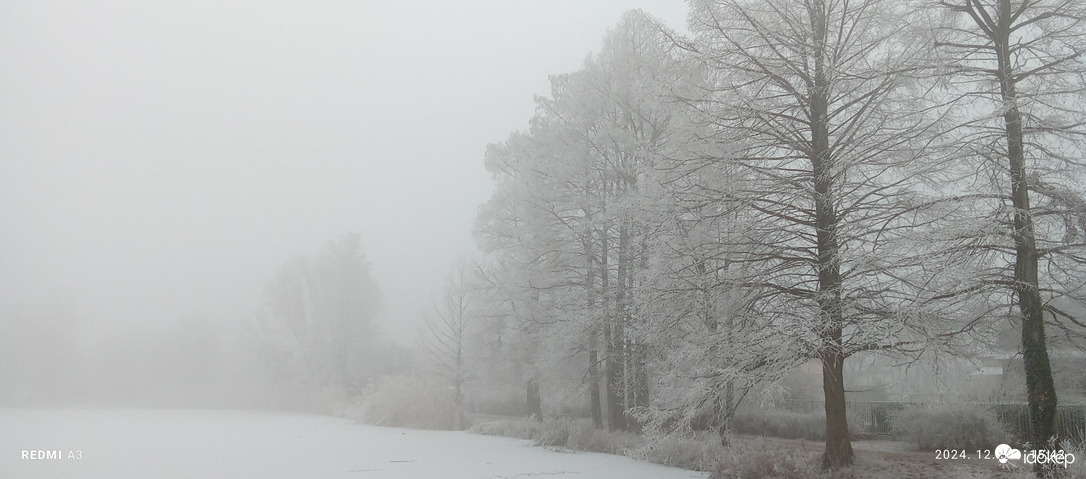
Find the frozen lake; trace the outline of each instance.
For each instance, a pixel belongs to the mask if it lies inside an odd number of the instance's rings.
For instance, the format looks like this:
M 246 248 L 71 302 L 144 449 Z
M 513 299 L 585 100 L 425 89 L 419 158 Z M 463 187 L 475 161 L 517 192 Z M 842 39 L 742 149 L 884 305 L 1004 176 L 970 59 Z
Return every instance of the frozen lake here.
M 251 411 L 99 409 L 0 409 L 0 477 L 39 478 L 121 478 L 125 477 L 198 478 L 466 478 L 493 479 L 518 477 L 703 479 L 707 475 L 604 454 L 555 452 L 531 445 L 530 441 L 474 435 L 462 432 L 424 431 L 359 425 L 348 419 L 296 413 Z

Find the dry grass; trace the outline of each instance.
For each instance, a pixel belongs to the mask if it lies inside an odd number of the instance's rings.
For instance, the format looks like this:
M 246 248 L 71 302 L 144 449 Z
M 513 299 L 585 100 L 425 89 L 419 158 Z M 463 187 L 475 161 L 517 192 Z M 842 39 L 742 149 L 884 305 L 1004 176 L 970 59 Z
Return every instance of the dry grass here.
M 819 466 L 824 445 L 819 442 L 750 436 L 734 436 L 729 451 L 731 457 L 722 458 L 711 477 L 715 479 L 763 479 L 776 478 L 799 479 L 875 479 L 890 478 L 925 479 L 1036 479 L 1025 466 L 1003 467 L 993 459 L 937 460 L 934 452 L 916 452 L 907 442 L 893 441 L 854 441 L 855 462 L 852 467 L 832 472 L 822 472 Z M 1086 460 L 1074 465 L 1054 477 L 1062 479 L 1075 479 L 1086 478 Z M 777 469 L 770 469 L 768 464 L 774 464 Z
M 1035 479 L 1033 475 L 1022 466 L 1012 469 L 1003 468 L 995 459 L 937 460 L 934 452 L 917 452 L 909 442 L 877 440 L 854 441 L 855 463 L 852 467 L 830 472 L 820 470 L 823 442 L 744 435 L 731 435 L 729 447 L 723 447 L 715 435 L 702 433 L 683 436 L 669 436 L 650 438 L 629 433 L 611 433 L 593 428 L 586 420 L 552 419 L 540 422 L 523 419 L 494 421 L 480 421 L 470 432 L 532 439 L 542 446 L 620 454 L 651 462 L 693 470 L 710 472 L 710 479 L 878 479 L 891 478 L 916 479 Z M 1057 478 L 1063 479 L 1086 479 L 1086 453 L 1075 452 L 1080 460 Z
M 364 392 L 362 401 L 347 411 L 346 416 L 367 424 L 382 426 L 402 427 L 422 429 L 453 430 L 465 429 L 465 419 L 448 388 L 436 381 L 408 376 L 385 376 L 374 382 Z

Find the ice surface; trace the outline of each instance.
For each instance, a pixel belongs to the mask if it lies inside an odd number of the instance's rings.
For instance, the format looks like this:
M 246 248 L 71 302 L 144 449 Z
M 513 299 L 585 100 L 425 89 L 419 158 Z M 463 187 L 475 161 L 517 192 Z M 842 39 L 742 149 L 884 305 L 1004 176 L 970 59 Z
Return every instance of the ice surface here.
M 278 478 L 527 478 L 534 477 L 614 479 L 621 478 L 645 478 L 674 479 L 705 478 L 705 474 L 640 462 L 625 457 L 591 453 L 561 453 L 533 446 L 530 441 L 475 435 L 462 432 L 424 431 L 359 425 L 348 419 L 296 413 L 245 411 L 95 409 L 0 409 L 0 478 Z M 61 459 L 22 459 L 23 451 L 59 451 Z M 82 459 L 66 457 L 78 451 Z

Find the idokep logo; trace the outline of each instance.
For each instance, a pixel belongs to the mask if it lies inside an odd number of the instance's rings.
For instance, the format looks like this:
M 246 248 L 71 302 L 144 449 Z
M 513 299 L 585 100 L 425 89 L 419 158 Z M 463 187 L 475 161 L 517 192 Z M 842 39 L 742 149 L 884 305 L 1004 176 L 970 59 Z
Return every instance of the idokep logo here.
M 1017 460 L 1021 459 L 1022 455 L 1020 451 L 1006 444 L 1000 444 L 995 449 L 995 455 L 998 461 L 1002 464 L 1007 464 L 1009 460 Z
M 1061 465 L 1066 469 L 1069 465 L 1075 462 L 1075 456 L 1071 453 L 1065 453 L 1064 450 L 1031 450 L 1024 454 L 1020 451 L 1006 444 L 1001 444 L 994 450 L 996 459 L 1003 465 L 1008 465 L 1009 461 L 1015 461 L 1020 460 L 1025 464 L 1029 465 L 1036 464 L 1050 464 Z

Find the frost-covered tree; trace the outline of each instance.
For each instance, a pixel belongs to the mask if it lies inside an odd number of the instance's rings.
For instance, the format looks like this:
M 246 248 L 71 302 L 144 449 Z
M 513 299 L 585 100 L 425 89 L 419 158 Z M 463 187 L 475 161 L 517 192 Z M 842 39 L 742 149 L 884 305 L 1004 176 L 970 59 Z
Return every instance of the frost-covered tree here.
M 580 71 L 552 77 L 551 97 L 537 99 L 538 108 L 530 132 L 513 134 L 507 142 L 489 148 L 486 165 L 499 181 L 498 188 L 480 221 L 483 245 L 503 244 L 507 261 L 519 258 L 524 291 L 530 291 L 555 314 L 546 331 L 567 330 L 581 342 L 567 346 L 585 355 L 590 407 L 596 424 L 624 430 L 628 425 L 626 409 L 648 403 L 647 357 L 649 346 L 630 332 L 636 323 L 634 302 L 651 226 L 640 217 L 638 183 L 656 149 L 666 142 L 674 107 L 669 90 L 683 75 L 672 58 L 675 48 L 655 21 L 639 12 L 631 12 L 609 33 L 600 52 L 589 57 Z
M 994 269 L 987 282 L 1011 290 L 1021 323 L 1021 350 L 1025 360 L 1027 390 L 1034 444 L 1045 444 L 1056 432 L 1054 423 L 1057 399 L 1052 377 L 1045 327 L 1046 320 L 1060 326 L 1083 326 L 1082 318 L 1076 318 L 1074 303 L 1083 304 L 1083 264 L 1086 259 L 1086 201 L 1082 195 L 1086 131 L 1086 63 L 1086 5 L 1077 0 L 942 0 L 932 4 L 950 17 L 936 32 L 948 91 L 960 94 L 958 116 L 961 139 L 958 162 L 975 170 L 968 187 L 978 192 L 976 211 L 993 226 L 976 234 L 979 253 L 991 256 Z
M 557 256 L 551 232 L 554 227 L 545 211 L 548 201 L 537 173 L 533 171 L 526 137 L 514 134 L 505 144 L 489 146 L 487 154 L 487 167 L 497 181 L 495 192 L 476 218 L 475 233 L 478 243 L 487 256 L 481 286 L 485 290 L 479 330 L 486 336 L 483 341 L 490 356 L 512 361 L 515 378 L 524 388 L 532 415 L 542 415 L 539 393 L 539 379 L 541 372 L 539 335 L 542 327 L 553 322 L 553 312 L 541 306 L 540 289 L 549 289 L 555 279 L 546 265 Z
M 723 168 L 732 180 L 725 188 L 699 191 L 712 200 L 687 215 L 692 222 L 737 223 L 731 232 L 713 226 L 713 248 L 690 256 L 693 272 L 712 267 L 715 280 L 731 291 L 729 323 L 773 344 L 748 358 L 747 370 L 773 363 L 786 367 L 798 358 L 816 358 L 822 362 L 827 432 L 823 468 L 832 469 L 851 464 L 853 456 L 846 418 L 844 362 L 853 353 L 922 344 L 935 335 L 929 333 L 939 316 L 932 312 L 933 291 L 898 279 L 937 268 L 902 246 L 903 232 L 911 226 L 904 213 L 915 208 L 924 175 L 916 169 L 934 132 L 933 112 L 922 102 L 922 69 L 927 45 L 914 39 L 903 2 L 818 0 L 695 1 L 690 23 L 695 37 L 688 47 L 705 67 L 707 97 L 695 103 L 715 132 L 703 140 L 722 146 L 717 154 L 707 150 L 689 160 L 697 167 Z
M 475 304 L 477 293 L 471 283 L 470 272 L 464 262 L 458 262 L 446 281 L 442 295 L 425 318 L 423 326 L 423 343 L 427 369 L 440 377 L 450 385 L 454 392 L 454 399 L 458 407 L 462 406 L 464 389 L 469 376 L 470 337 L 475 317 L 478 313 Z
M 255 333 L 262 345 L 261 351 L 274 369 L 296 383 L 313 391 L 329 390 L 344 393 L 359 390 L 375 372 L 375 350 L 378 331 L 374 321 L 380 306 L 379 290 L 369 271 L 369 264 L 362 252 L 358 234 L 348 234 L 331 243 L 313 260 L 299 257 L 287 262 L 268 286 L 266 303 L 261 312 Z

